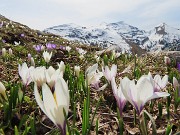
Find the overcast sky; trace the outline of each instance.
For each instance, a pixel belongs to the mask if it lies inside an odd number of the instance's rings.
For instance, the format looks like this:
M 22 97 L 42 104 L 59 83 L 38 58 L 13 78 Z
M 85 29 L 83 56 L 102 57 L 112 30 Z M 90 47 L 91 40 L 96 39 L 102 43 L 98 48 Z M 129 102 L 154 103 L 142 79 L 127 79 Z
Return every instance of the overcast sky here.
M 84 26 L 88 26 L 97 25 L 103 22 L 107 22 L 107 23 L 123 21 L 129 24 L 140 28 L 148 30 L 161 23 L 164 22 L 173 27 L 180 28 L 180 0 L 0 0 L 0 14 L 1 14 L 10 19 L 24 24 L 32 28 L 42 30 L 49 27 L 67 23 L 73 23 Z

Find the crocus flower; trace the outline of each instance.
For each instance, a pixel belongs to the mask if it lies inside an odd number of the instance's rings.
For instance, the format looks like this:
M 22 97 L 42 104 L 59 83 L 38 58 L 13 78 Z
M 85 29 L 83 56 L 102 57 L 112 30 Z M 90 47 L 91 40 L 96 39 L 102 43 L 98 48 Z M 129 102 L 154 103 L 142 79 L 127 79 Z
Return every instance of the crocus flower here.
M 5 43 L 6 43 L 6 40 L 3 39 L 2 42 Z
M 3 25 L 3 20 L 0 25 L 0 29 Z
M 66 47 L 65 47 L 61 45 L 60 48 L 62 50 L 66 50 Z
M 65 71 L 65 65 L 63 61 L 59 62 L 61 63 L 57 63 L 58 65 L 58 67 L 61 73 L 62 71 L 63 75 Z
M 79 77 L 80 70 L 80 66 L 74 66 L 75 75 L 78 77 Z
M 83 55 L 87 53 L 87 51 L 86 51 L 81 48 L 76 48 L 76 49 L 80 55 Z
M 152 82 L 150 81 L 149 76 L 141 76 L 141 77 L 137 82 L 137 84 L 136 85 L 134 80 L 130 80 L 126 77 L 121 80 L 122 86 L 122 92 L 127 100 L 133 105 L 136 110 L 138 115 L 140 115 L 141 111 L 142 111 L 144 106 L 146 102 L 152 99 L 169 96 L 170 94 L 166 92 L 155 92 L 153 86 Z
M 35 64 L 34 59 L 35 58 L 31 57 L 30 62 L 31 62 L 31 66 L 34 66 L 35 68 Z
M 173 78 L 173 86 L 175 90 L 178 89 L 178 94 L 180 97 L 180 84 L 179 84 L 177 79 L 174 77 Z
M 10 55 L 14 54 L 12 52 L 12 50 L 13 49 L 9 48 L 9 55 Z
M 42 45 L 35 45 L 33 46 L 37 52 L 43 51 L 44 50 L 44 46 Z
M 2 94 L 5 99 L 7 99 L 6 92 L 5 93 L 6 89 L 2 82 L 0 82 L 0 94 Z
M 50 60 L 52 56 L 52 52 L 50 53 L 49 54 L 46 50 L 45 52 L 44 50 L 43 55 L 45 62 L 49 63 Z
M 47 43 L 46 46 L 48 50 L 51 50 L 56 48 L 56 44 Z
M 72 47 L 66 46 L 66 51 L 70 52 L 71 48 Z
M 164 61 L 166 65 L 169 65 L 171 61 L 169 57 L 165 56 L 164 57 Z
M 33 68 L 35 69 L 31 71 L 30 74 L 31 77 L 34 82 L 37 82 L 35 83 L 39 86 L 42 86 L 43 83 L 46 83 L 46 78 L 45 73 L 46 69 L 43 65 L 43 67 L 39 67 Z
M 31 61 L 31 55 L 32 54 L 28 53 L 28 61 Z
M 20 40 L 19 42 L 15 41 L 14 42 L 15 45 L 20 45 L 21 44 Z
M 121 85 L 119 85 L 118 89 L 115 81 L 115 77 L 113 77 L 111 81 L 111 84 L 114 96 L 116 100 L 117 104 L 121 117 L 122 117 L 122 112 L 124 107 L 126 103 L 126 99 L 123 94 L 122 91 L 122 85 L 128 85 L 126 84 L 122 84 L 121 82 Z
M 22 33 L 22 34 L 19 35 L 22 37 L 24 37 L 26 35 Z
M 2 56 L 5 56 L 6 54 L 6 49 L 4 48 L 2 48 Z
M 56 81 L 58 77 L 63 77 L 63 73 L 62 72 L 61 73 L 59 69 L 55 70 L 51 65 L 46 71 L 45 73 L 46 77 L 46 80 L 51 89 L 54 87 L 55 83 L 55 81 Z
M 18 68 L 19 74 L 22 80 L 24 85 L 26 86 L 30 84 L 32 81 L 32 77 L 31 79 L 30 72 L 32 72 L 34 69 L 35 68 L 31 66 L 29 69 L 26 63 L 24 63 L 23 62 L 22 67 L 19 63 Z
M 40 94 L 39 94 L 37 85 L 35 82 L 34 89 L 35 98 L 37 103 L 41 109 L 49 118 L 61 131 L 61 133 L 62 135 L 66 135 L 66 126 L 65 117 L 63 111 L 64 109 L 67 116 L 68 112 L 70 99 L 68 87 L 67 83 L 65 82 L 63 78 L 58 78 L 55 84 L 55 90 L 53 93 L 50 89 L 45 82 L 42 86 L 42 93 L 43 101 L 41 98 Z
M 151 73 L 149 72 L 148 76 L 150 77 L 150 81 L 152 82 L 155 93 L 156 92 L 160 91 L 160 90 L 165 88 L 168 83 L 168 75 L 165 75 L 161 80 L 161 76 L 159 75 L 155 75 L 155 76 L 153 80 Z
M 111 71 L 108 66 L 105 66 L 105 69 L 102 68 L 103 73 L 105 77 L 108 81 L 109 82 L 111 82 L 112 78 L 116 76 L 117 72 L 117 65 L 113 64 L 111 68 Z
M 102 90 L 104 90 L 106 88 L 107 84 L 106 84 L 101 87 L 99 86 L 100 80 L 100 79 L 103 75 L 103 73 L 98 70 L 98 64 L 94 64 L 94 65 L 89 67 L 86 71 L 86 78 L 89 86 L 90 84 L 91 88 L 93 88 L 97 90 L 97 91 Z

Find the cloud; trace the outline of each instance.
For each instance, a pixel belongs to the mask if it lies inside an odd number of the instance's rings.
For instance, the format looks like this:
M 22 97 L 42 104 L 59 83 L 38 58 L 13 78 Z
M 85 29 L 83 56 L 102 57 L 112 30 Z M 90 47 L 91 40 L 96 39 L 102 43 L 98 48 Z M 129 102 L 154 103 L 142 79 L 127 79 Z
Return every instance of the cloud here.
M 0 8 L 3 4 L 4 5 L 0 10 L 1 14 L 9 17 L 14 20 L 25 24 L 31 27 L 41 29 L 48 27 L 65 23 L 76 23 L 80 25 L 94 25 L 98 23 L 104 22 L 111 22 L 124 21 L 130 24 L 137 26 L 151 26 L 159 23 L 163 21 L 175 22 L 178 22 L 180 19 L 178 16 L 174 16 L 174 14 L 178 14 L 180 11 L 180 1 L 178 0 L 118 0 L 22 0 L 14 0 L 9 2 L 6 0 L 2 0 Z
M 180 8 L 180 1 L 178 0 L 160 0 L 162 1 L 157 1 L 152 3 L 148 5 L 143 10 L 145 11 L 138 16 L 148 18 L 153 18 L 160 17 L 167 14 L 167 13 L 172 11 L 175 8 Z

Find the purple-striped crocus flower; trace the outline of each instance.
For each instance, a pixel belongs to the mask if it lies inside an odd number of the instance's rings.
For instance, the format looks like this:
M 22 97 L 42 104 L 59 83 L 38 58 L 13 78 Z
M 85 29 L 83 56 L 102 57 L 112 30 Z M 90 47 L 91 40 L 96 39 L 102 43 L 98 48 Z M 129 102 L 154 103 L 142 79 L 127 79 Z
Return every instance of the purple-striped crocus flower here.
M 103 74 L 108 81 L 109 82 L 111 82 L 112 78 L 116 76 L 117 72 L 117 65 L 113 64 L 110 70 L 108 66 L 105 66 L 105 70 L 103 67 L 102 70 Z
M 126 99 L 123 94 L 122 91 L 122 86 L 123 84 L 125 88 L 128 84 L 124 84 L 126 83 L 122 84 L 122 82 L 117 89 L 117 86 L 115 81 L 115 77 L 113 77 L 111 81 L 111 84 L 114 96 L 116 100 L 117 104 L 120 114 L 121 118 L 122 117 L 122 113 L 127 100 Z M 128 82 L 129 81 L 125 82 L 128 83 Z
M 155 92 L 153 86 L 152 82 L 150 80 L 149 76 L 145 75 L 144 75 L 137 81 L 136 85 L 134 80 L 130 80 L 126 77 L 121 80 L 122 86 L 122 92 L 127 100 L 133 105 L 136 110 L 139 116 L 144 107 L 145 103 L 152 99 L 169 96 L 170 94 L 166 92 Z
M 160 91 L 160 90 L 165 88 L 168 83 L 168 75 L 165 75 L 161 80 L 161 76 L 157 74 L 157 75 L 154 76 L 154 80 L 153 78 L 150 72 L 149 72 L 148 76 L 149 76 L 151 82 L 152 82 L 155 93 L 156 92 Z

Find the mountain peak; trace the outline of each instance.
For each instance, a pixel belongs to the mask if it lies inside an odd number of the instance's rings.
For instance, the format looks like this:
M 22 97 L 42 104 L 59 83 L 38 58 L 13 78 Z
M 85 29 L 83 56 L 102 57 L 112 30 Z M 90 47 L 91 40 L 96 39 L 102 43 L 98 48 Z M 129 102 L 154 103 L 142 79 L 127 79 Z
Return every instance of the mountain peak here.
M 56 34 L 57 34 L 69 40 L 76 40 L 85 44 L 92 45 L 98 45 L 104 48 L 110 47 L 111 45 L 115 45 L 123 50 L 127 50 L 130 51 L 132 47 L 132 45 L 137 45 L 143 48 L 143 49 L 152 50 L 156 50 L 157 46 L 160 45 L 164 47 L 162 48 L 169 48 L 169 46 L 173 46 L 175 43 L 175 45 L 180 42 L 180 30 L 177 29 L 169 26 L 165 23 L 162 23 L 158 25 L 152 30 L 149 32 L 147 32 L 131 25 L 127 24 L 123 21 L 118 21 L 120 22 L 110 23 L 102 22 L 101 24 L 88 28 L 76 25 L 71 23 L 69 24 L 59 25 L 59 27 L 52 29 L 49 28 L 44 31 Z

